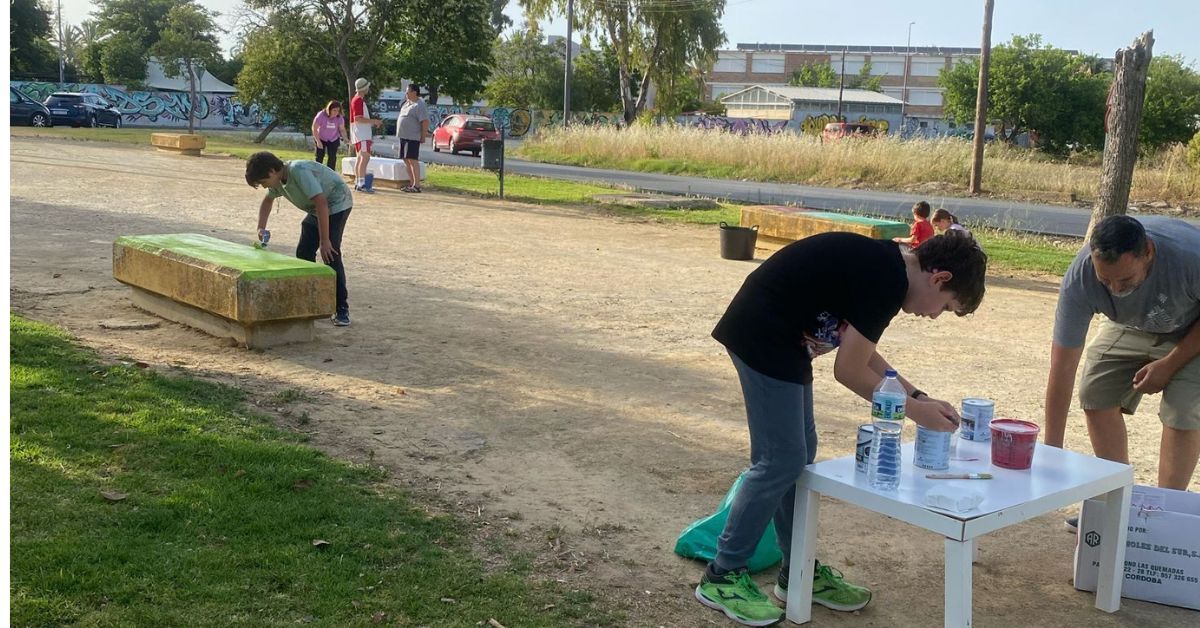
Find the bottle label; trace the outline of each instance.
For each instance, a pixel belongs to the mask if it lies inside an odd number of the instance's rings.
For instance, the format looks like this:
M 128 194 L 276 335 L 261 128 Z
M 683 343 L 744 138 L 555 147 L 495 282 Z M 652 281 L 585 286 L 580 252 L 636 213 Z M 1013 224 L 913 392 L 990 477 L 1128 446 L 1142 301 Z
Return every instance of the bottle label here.
M 877 398 L 872 401 L 872 415 L 873 419 L 895 421 L 903 421 L 905 417 L 905 404 L 903 400 L 888 398 L 881 399 Z

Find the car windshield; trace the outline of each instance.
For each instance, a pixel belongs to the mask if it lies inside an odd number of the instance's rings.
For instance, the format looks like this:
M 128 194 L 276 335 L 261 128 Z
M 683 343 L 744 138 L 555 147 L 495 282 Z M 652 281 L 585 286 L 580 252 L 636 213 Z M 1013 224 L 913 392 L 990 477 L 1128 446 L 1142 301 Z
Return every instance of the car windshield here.
M 78 102 L 82 100 L 81 96 L 75 95 L 52 95 L 51 98 L 51 102 L 58 103 L 67 103 Z
M 466 128 L 471 130 L 486 131 L 494 131 L 495 129 L 494 125 L 491 121 L 471 120 L 466 123 Z

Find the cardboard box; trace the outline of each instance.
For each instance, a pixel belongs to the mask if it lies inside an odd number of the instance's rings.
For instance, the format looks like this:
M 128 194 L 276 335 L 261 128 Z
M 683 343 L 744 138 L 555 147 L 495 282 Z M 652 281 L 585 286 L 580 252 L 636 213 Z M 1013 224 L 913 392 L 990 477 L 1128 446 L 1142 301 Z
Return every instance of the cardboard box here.
M 1200 523 L 1200 494 L 1145 486 L 1134 486 L 1132 495 L 1128 526 L 1122 597 L 1200 610 Z M 1085 502 L 1080 517 L 1075 562 L 1075 587 L 1080 590 L 1095 591 L 1098 578 L 1100 549 L 1105 541 L 1101 536 L 1100 530 L 1106 504 L 1103 499 L 1090 499 Z

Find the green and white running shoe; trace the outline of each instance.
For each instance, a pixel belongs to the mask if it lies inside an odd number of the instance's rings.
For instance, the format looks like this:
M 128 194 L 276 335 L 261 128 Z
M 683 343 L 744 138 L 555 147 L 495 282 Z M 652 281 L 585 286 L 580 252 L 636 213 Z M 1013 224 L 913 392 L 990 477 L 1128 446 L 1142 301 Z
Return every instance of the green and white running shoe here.
M 872 597 L 872 593 L 869 589 L 845 582 L 843 574 L 838 570 L 827 565 L 823 565 L 817 561 L 815 571 L 815 575 L 812 586 L 812 601 L 833 610 L 849 612 L 859 610 L 868 605 Z M 775 597 L 786 603 L 788 582 L 788 576 L 786 570 L 781 570 L 773 591 Z
M 695 597 L 706 606 L 721 611 L 729 618 L 743 625 L 752 626 L 767 626 L 781 621 L 784 616 L 784 611 L 771 602 L 759 589 L 745 569 L 726 573 L 722 576 L 711 576 L 707 569 L 695 591 Z

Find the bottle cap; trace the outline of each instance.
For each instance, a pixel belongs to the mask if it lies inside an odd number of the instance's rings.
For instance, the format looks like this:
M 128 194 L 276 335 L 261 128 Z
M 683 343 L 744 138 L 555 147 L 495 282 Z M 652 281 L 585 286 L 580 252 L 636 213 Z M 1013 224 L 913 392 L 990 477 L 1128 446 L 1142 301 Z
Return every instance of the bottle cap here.
M 893 369 L 886 369 L 885 372 L 885 377 L 897 377 L 898 375 L 897 371 Z

